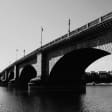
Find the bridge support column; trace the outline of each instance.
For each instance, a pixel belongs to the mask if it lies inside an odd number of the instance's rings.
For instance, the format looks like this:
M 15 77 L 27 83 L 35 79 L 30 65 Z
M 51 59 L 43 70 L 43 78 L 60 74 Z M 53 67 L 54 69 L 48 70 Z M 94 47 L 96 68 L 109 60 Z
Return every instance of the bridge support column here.
M 37 63 L 36 67 L 37 75 L 35 78 L 31 79 L 29 83 L 28 84 L 28 89 L 30 90 L 34 89 L 32 90 L 35 90 L 39 87 L 41 86 L 41 82 L 42 70 L 42 63 L 43 65 L 42 61 L 43 55 L 44 54 L 40 53 L 37 55 Z
M 3 72 L 1 77 L 1 81 L 2 83 L 5 79 L 5 72 Z
M 17 67 L 16 64 L 13 68 L 13 70 L 14 74 L 13 79 L 12 79 L 8 82 L 8 86 L 11 87 L 15 86 L 17 82 L 16 82 L 18 77 L 17 76 Z
M 7 82 L 8 76 L 7 75 L 7 71 L 4 71 L 1 78 L 1 85 L 3 86 L 7 86 Z
M 4 80 L 6 83 L 8 76 L 7 75 L 7 71 L 5 71 L 5 80 Z
M 16 79 L 16 64 L 14 67 L 14 79 Z

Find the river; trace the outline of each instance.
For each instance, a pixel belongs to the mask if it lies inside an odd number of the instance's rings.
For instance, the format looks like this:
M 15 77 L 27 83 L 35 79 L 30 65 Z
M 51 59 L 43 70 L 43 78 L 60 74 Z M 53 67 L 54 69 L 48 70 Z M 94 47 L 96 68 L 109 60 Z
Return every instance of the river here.
M 112 86 L 87 86 L 86 89 L 86 94 L 80 95 L 65 95 L 60 96 L 56 95 L 51 95 L 42 94 L 44 95 L 36 94 L 30 94 L 25 91 L 10 90 L 10 89 L 4 87 L 0 87 L 0 112 L 112 112 Z

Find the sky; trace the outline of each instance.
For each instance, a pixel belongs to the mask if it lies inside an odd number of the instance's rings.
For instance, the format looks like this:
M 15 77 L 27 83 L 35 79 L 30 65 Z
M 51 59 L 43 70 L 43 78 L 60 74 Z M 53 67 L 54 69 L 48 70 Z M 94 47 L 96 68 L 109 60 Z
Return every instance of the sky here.
M 40 47 L 41 33 L 41 27 L 43 27 L 43 32 L 42 36 L 43 38 L 43 42 L 42 40 L 43 45 L 67 33 L 68 31 L 68 20 L 70 17 L 71 23 L 71 30 L 74 30 L 79 27 L 95 19 L 108 13 L 112 11 L 112 0 L 0 0 L 0 71 L 2 70 L 10 64 L 24 56 L 24 52 L 23 52 L 25 49 L 25 54 L 27 54 Z
M 107 71 L 112 71 L 112 55 L 107 55 L 109 56 L 105 56 L 97 60 L 87 67 L 85 71 L 87 72 L 96 71 L 96 72 L 101 71 L 105 71 L 109 72 Z

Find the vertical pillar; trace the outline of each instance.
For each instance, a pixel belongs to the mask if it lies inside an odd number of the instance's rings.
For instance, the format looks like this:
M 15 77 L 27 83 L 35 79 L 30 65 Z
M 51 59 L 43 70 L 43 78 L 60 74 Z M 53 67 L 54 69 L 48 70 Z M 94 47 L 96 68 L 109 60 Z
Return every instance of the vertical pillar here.
M 42 74 L 42 54 L 40 53 L 36 55 L 36 57 L 37 61 L 35 65 L 34 64 L 37 74 L 37 75 L 34 79 L 33 77 L 33 81 L 35 79 L 40 79 L 40 78 Z M 31 78 L 31 80 L 32 80 L 32 79 Z
M 5 74 L 4 81 L 7 81 L 8 77 L 7 75 L 7 71 L 5 71 L 5 72 L 4 76 Z
M 37 77 L 41 77 L 42 73 L 42 53 L 41 53 L 37 55 L 37 67 L 38 65 L 37 70 Z
M 8 78 L 7 73 L 7 71 L 4 71 L 2 75 L 1 80 L 2 82 L 6 82 Z
M 42 53 L 41 52 L 37 54 L 37 61 L 36 65 L 37 75 L 35 78 L 31 79 L 29 83 L 28 84 L 28 92 L 32 91 L 33 90 L 37 89 L 37 87 L 41 84 L 42 84 L 41 80 L 42 76 Z
M 4 72 L 2 72 L 1 81 L 3 82 L 5 80 L 5 76 Z
M 14 67 L 14 79 L 16 79 L 16 64 Z
M 43 54 L 39 53 L 36 55 L 37 61 L 35 65 L 34 65 L 37 72 L 37 76 L 36 77 L 31 79 L 29 85 L 32 85 L 32 82 L 34 85 L 34 83 L 39 81 L 41 79 L 42 73 L 42 55 Z
M 17 80 L 19 79 L 19 70 L 16 64 L 14 67 L 14 79 Z
M 47 54 L 43 53 L 42 54 L 41 67 L 42 74 L 41 77 L 42 80 L 47 80 L 49 75 L 48 74 L 46 68 L 46 62 L 47 64 L 46 59 L 46 55 Z

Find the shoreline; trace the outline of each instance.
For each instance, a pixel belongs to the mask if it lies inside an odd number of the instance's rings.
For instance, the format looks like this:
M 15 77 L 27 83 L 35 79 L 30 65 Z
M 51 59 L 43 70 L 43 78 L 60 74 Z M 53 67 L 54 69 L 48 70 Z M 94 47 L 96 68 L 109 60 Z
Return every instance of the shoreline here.
M 87 83 L 86 86 L 112 86 L 112 83 Z

